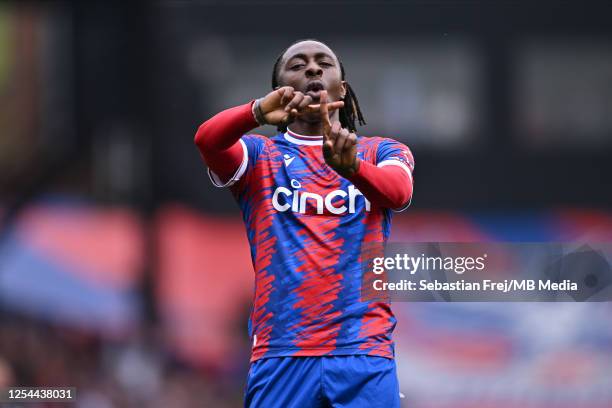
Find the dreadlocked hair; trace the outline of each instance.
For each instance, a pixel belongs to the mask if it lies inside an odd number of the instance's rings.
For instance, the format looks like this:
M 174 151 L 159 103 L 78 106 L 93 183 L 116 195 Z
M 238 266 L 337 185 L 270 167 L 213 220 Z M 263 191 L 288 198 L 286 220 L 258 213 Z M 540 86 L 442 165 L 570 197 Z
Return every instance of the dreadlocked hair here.
M 357 97 L 351 86 L 345 80 L 345 70 L 343 65 L 338 56 L 336 56 L 339 62 L 341 71 L 341 80 L 345 81 L 346 93 L 343 99 L 345 106 L 339 109 L 339 117 L 342 127 L 347 129 L 351 132 L 356 132 L 356 121 L 360 126 L 367 125 L 361 111 Z M 315 39 L 306 39 L 304 40 L 299 40 L 293 43 L 278 56 L 274 65 L 272 75 L 272 88 L 275 89 L 280 86 L 278 82 L 278 69 L 283 56 L 290 47 L 300 42 L 307 41 L 315 41 L 324 44 L 320 41 Z M 287 128 L 286 124 L 278 126 L 278 130 L 282 132 L 286 132 Z

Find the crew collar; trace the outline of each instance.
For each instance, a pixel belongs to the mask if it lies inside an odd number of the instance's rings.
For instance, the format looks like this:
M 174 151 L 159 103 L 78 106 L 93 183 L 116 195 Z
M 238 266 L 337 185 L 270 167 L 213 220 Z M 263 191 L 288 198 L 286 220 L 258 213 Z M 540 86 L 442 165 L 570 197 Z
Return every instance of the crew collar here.
M 322 145 L 323 141 L 323 136 L 321 135 L 311 136 L 313 135 L 302 135 L 295 132 L 289 129 L 288 128 L 285 134 L 284 132 L 284 138 L 288 141 L 295 144 L 302 145 Z

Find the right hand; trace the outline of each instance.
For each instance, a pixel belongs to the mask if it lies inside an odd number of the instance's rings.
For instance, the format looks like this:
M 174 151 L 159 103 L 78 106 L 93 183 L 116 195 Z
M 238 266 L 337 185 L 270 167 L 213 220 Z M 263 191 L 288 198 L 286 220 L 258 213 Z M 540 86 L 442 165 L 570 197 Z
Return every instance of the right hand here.
M 360 160 L 357 156 L 357 138 L 356 134 L 342 127 L 340 122 L 336 121 L 332 124 L 328 114 L 327 91 L 321 91 L 320 98 L 320 104 L 321 116 L 323 119 L 323 142 L 322 149 L 325 162 L 340 175 L 343 177 L 348 178 L 355 174 L 359 170 L 360 164 Z
M 302 93 L 289 86 L 285 86 L 275 90 L 266 95 L 261 101 L 260 104 L 266 123 L 277 126 L 282 124 L 287 125 L 291 123 L 297 117 L 307 114 L 321 114 L 320 104 L 312 104 L 313 100 L 311 96 Z M 327 103 L 327 111 L 331 112 L 344 106 L 344 101 L 338 101 Z

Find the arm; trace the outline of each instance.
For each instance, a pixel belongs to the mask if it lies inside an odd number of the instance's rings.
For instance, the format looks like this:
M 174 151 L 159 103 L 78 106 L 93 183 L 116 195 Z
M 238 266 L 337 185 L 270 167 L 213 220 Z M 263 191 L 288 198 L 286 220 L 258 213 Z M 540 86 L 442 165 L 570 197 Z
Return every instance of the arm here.
M 397 209 L 404 207 L 409 203 L 412 196 L 413 185 L 411 172 L 411 168 L 400 160 L 393 162 L 386 162 L 379 167 L 368 162 L 361 160 L 357 157 L 357 135 L 341 127 L 340 122 L 331 123 L 327 109 L 327 93 L 322 90 L 320 98 L 320 109 L 323 122 L 323 133 L 324 140 L 322 148 L 326 163 L 339 174 L 353 183 L 370 202 L 379 207 Z
M 259 125 L 254 118 L 251 109 L 253 102 L 243 105 L 228 109 L 216 115 L 202 124 L 198 129 L 194 141 L 198 148 L 203 159 L 212 171 L 219 176 L 222 180 L 226 180 L 232 177 L 242 163 L 244 153 L 243 148 L 239 142 L 241 136 Z
M 385 208 L 398 209 L 407 205 L 412 197 L 413 186 L 412 179 L 406 170 L 398 166 L 390 166 L 378 167 L 368 162 L 359 160 L 358 168 L 357 172 L 348 178 L 362 193 L 370 202 L 377 206 Z
M 253 114 L 253 105 L 257 101 L 253 101 L 246 104 L 225 110 L 203 123 L 197 130 L 194 141 L 198 148 L 203 159 L 210 169 L 223 180 L 230 179 L 236 172 L 242 163 L 245 153 L 239 139 L 246 133 L 264 123 L 258 123 Z M 270 93 L 258 101 L 265 124 L 277 125 L 281 123 L 289 122 L 301 114 L 320 111 L 319 105 L 310 105 L 312 98 L 294 90 L 290 87 L 282 87 Z M 329 104 L 329 111 L 343 107 L 342 101 Z

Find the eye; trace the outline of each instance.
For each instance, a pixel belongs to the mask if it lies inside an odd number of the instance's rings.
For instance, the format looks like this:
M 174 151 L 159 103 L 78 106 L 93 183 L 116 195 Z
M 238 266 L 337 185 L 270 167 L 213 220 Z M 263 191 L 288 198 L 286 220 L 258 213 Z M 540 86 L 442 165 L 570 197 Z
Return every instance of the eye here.
M 301 64 L 295 64 L 291 66 L 290 65 L 290 70 L 291 70 L 295 71 L 300 69 L 305 65 L 300 63 Z
M 330 67 L 334 65 L 328 62 L 323 61 L 318 64 L 325 67 Z

